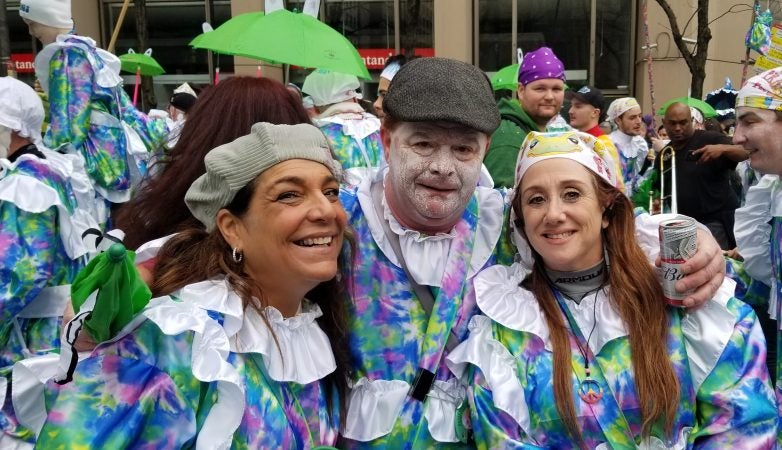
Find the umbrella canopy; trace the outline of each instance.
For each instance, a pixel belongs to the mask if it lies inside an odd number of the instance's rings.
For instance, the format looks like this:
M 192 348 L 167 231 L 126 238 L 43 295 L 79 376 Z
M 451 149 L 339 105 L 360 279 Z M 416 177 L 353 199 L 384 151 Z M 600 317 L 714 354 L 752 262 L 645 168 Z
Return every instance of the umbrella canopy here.
M 238 37 L 245 31 L 254 27 L 258 26 L 258 20 L 265 16 L 265 12 L 250 12 L 233 17 L 212 31 L 206 31 L 196 37 L 188 44 L 195 48 L 210 50 L 220 53 L 229 54 L 234 54 L 231 50 L 233 45 Z
M 518 76 L 519 64 L 512 64 L 501 69 L 492 76 L 491 79 L 492 89 L 497 90 L 506 89 L 515 91 L 518 87 Z
M 708 118 L 715 117 L 717 114 L 714 108 L 710 105 L 702 100 L 690 97 L 681 97 L 667 101 L 657 112 L 658 115 L 664 115 L 667 108 L 672 104 L 678 102 L 697 109 L 703 114 L 704 118 Z
M 121 63 L 121 70 L 135 74 L 139 68 L 141 75 L 148 76 L 154 76 L 163 74 L 165 71 L 155 59 L 151 55 L 151 50 L 148 50 L 144 53 L 135 53 L 133 49 L 129 49 L 128 53 L 119 56 Z
M 335 72 L 351 74 L 370 80 L 369 73 L 359 53 L 346 37 L 337 31 L 309 15 L 280 9 L 268 14 L 249 13 L 236 16 L 213 31 L 191 42 L 191 46 L 210 50 L 220 53 L 247 57 L 275 63 L 285 63 L 304 67 L 328 69 Z M 224 30 L 230 30 L 234 30 L 229 33 Z

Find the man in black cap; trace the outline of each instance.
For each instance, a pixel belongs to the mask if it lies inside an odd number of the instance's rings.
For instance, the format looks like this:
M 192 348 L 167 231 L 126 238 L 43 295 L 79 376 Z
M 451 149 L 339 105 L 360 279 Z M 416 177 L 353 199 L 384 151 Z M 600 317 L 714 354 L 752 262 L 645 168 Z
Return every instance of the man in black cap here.
M 467 334 L 469 321 L 476 311 L 472 279 L 483 268 L 496 263 L 511 264 L 516 249 L 503 245 L 503 227 L 506 221 L 504 192 L 480 185 L 483 161 L 491 135 L 501 122 L 488 77 L 475 66 L 446 58 L 421 58 L 406 63 L 394 77 L 382 104 L 386 115 L 381 130 L 387 168 L 360 181 L 357 187 L 343 189 L 340 198 L 358 242 L 353 273 L 351 300 L 347 305 L 349 316 L 349 348 L 355 376 L 340 446 L 344 448 L 463 448 L 468 436 L 459 425 L 466 394 L 445 364 L 445 357 Z M 711 275 L 724 270 L 724 262 L 715 243 L 704 242 L 697 257 L 704 267 L 710 260 Z M 688 277 L 688 282 L 713 281 L 713 277 L 702 272 Z M 708 289 L 697 298 L 710 299 L 713 289 Z M 650 230 L 646 234 L 657 234 L 655 223 Z
M 185 122 L 188 111 L 193 107 L 197 100 L 196 96 L 187 92 L 175 92 L 170 98 L 168 109 L 169 119 L 167 123 L 170 130 L 166 147 L 173 148 L 178 141 L 180 134 Z
M 570 101 L 569 118 L 569 122 L 570 126 L 579 131 L 587 133 L 592 135 L 603 142 L 608 149 L 615 163 L 615 167 L 616 173 L 621 175 L 617 177 L 617 188 L 624 191 L 624 186 L 620 159 L 616 148 L 609 136 L 603 130 L 600 125 L 606 118 L 606 104 L 604 96 L 600 90 L 592 86 L 584 86 L 576 91 L 567 91 L 565 97 Z

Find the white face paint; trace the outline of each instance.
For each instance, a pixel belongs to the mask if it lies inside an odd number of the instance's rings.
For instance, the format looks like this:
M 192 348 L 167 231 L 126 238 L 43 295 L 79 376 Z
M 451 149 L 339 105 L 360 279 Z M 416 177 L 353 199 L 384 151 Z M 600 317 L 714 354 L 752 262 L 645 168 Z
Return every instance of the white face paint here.
M 386 197 L 395 216 L 406 227 L 427 233 L 449 231 L 459 219 L 475 190 L 480 175 L 482 162 L 488 143 L 488 135 L 459 125 L 448 123 L 416 122 L 402 122 L 395 129 L 384 136 L 385 154 L 389 167 L 386 190 Z
M 11 130 L 8 128 L 0 125 L 0 158 L 7 158 L 8 156 L 11 139 Z

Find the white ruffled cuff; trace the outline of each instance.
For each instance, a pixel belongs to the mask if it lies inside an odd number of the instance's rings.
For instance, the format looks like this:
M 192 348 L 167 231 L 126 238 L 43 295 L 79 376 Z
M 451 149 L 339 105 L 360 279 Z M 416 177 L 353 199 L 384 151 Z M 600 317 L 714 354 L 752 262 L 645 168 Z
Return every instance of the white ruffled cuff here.
M 468 339 L 454 349 L 447 357 L 447 365 L 457 377 L 463 378 L 469 364 L 473 365 L 481 371 L 492 394 L 494 405 L 512 417 L 525 433 L 530 431 L 530 419 L 525 394 L 516 372 L 516 360 L 506 348 L 498 341 L 493 338 L 492 333 L 491 319 L 484 316 L 474 316 L 471 320 L 469 326 L 470 334 Z
M 436 380 L 427 396 L 427 400 L 424 409 L 424 415 L 427 421 L 429 433 L 436 441 L 453 443 L 460 442 L 456 434 L 455 419 L 456 421 L 456 410 L 465 400 L 466 395 L 464 387 L 459 382 L 456 378 L 452 378 L 446 381 Z
M 345 429 L 342 434 L 344 438 L 361 442 L 367 442 L 386 435 L 391 432 L 397 419 L 400 414 L 410 388 L 409 384 L 400 380 L 370 380 L 364 377 L 355 383 L 351 391 L 348 407 Z

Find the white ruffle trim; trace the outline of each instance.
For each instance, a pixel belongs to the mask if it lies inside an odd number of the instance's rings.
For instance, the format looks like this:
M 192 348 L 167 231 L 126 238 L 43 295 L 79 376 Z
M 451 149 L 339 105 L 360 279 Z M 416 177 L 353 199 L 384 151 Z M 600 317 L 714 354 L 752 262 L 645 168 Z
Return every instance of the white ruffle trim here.
M 466 391 L 456 378 L 452 378 L 446 381 L 438 380 L 434 381 L 431 389 L 427 396 L 427 400 L 424 409 L 424 415 L 427 421 L 429 432 L 434 439 L 439 442 L 447 442 L 454 443 L 459 442 L 456 432 L 455 423 L 457 408 L 466 400 Z
M 135 263 L 138 264 L 148 261 L 156 257 L 163 246 L 169 239 L 176 235 L 175 233 L 169 235 L 147 242 L 138 247 L 135 253 L 136 253 Z
M 95 41 L 88 37 L 67 34 L 58 35 L 55 42 L 45 46 L 36 56 L 34 65 L 37 77 L 44 92 L 49 93 L 49 82 L 50 60 L 59 49 L 71 47 L 83 50 L 96 74 L 96 82 L 100 87 L 111 88 L 121 85 L 122 79 L 120 75 L 121 62 L 118 57 L 111 53 L 97 47 Z M 98 70 L 98 63 L 92 51 L 94 49 L 103 63 L 103 67 Z
M 727 307 L 728 302 L 734 295 L 736 283 L 732 280 L 726 277 L 722 284 L 713 298 L 700 307 L 692 311 L 688 310 L 682 320 L 682 328 L 695 390 L 697 392 L 703 382 L 715 366 L 728 343 L 735 327 L 737 317 Z
M 548 326 L 544 314 L 532 292 L 519 285 L 528 273 L 522 263 L 515 263 L 511 266 L 495 265 L 480 272 L 473 280 L 477 304 L 482 312 L 491 319 L 508 328 L 536 335 L 542 340 L 546 349 L 552 351 Z M 567 300 L 566 304 L 582 332 L 586 333 L 594 328 L 589 345 L 594 353 L 598 354 L 607 343 L 615 339 L 627 336 L 627 331 L 620 317 L 610 302 L 610 288 L 604 288 L 596 296 L 590 295 L 579 304 Z M 595 317 L 600 327 L 594 327 Z
M 383 218 L 377 216 L 370 190 L 373 178 L 367 177 L 362 179 L 357 192 L 358 199 L 374 240 L 385 255 L 392 263 L 401 268 L 401 265 L 386 237 L 380 220 L 387 220 L 391 231 L 398 235 L 403 256 L 408 261 L 414 261 L 418 263 L 407 267 L 418 284 L 440 287 L 452 240 L 457 237 L 454 232 L 425 235 L 415 230 L 406 229 L 396 220 L 388 207 L 384 196 L 382 207 Z M 503 222 L 503 197 L 499 191 L 479 186 L 474 190 L 478 201 L 479 217 L 473 250 L 467 277 L 472 277 L 481 270 L 492 255 L 494 249 L 502 234 Z M 385 177 L 385 170 L 373 179 Z
M 741 249 L 741 253 L 744 258 L 744 268 L 751 277 L 757 280 L 770 285 L 774 277 L 770 251 L 771 226 L 770 222 L 773 217 L 771 209 L 775 202 L 772 201 L 774 188 L 779 182 L 778 176 L 772 175 L 766 175 L 761 178 L 756 185 L 750 187 L 747 192 L 744 205 L 736 210 L 735 217 L 734 231 L 737 247 Z M 776 316 L 776 308 L 770 309 L 772 316 Z
M 349 401 L 345 429 L 342 434 L 344 438 L 362 442 L 367 442 L 386 435 L 391 432 L 397 419 L 400 414 L 410 388 L 410 384 L 400 380 L 370 380 L 366 378 L 362 378 L 352 387 Z
M 391 433 L 408 397 L 410 386 L 407 382 L 400 380 L 372 380 L 362 377 L 352 387 L 348 404 L 346 424 L 342 436 L 346 439 L 362 442 L 368 442 Z M 451 443 L 459 442 L 455 427 L 456 409 L 466 400 L 466 391 L 456 378 L 452 378 L 446 381 L 435 380 L 425 402 L 424 413 L 430 435 L 438 442 Z
M 231 342 L 232 351 L 240 353 L 262 353 L 269 376 L 277 382 L 294 382 L 300 384 L 308 384 L 323 378 L 336 369 L 336 364 L 328 338 L 314 320 L 323 315 L 319 306 L 305 300 L 300 313 L 294 317 L 284 318 L 276 308 L 268 307 L 263 312 L 274 334 L 270 331 L 257 311 L 249 308 L 245 311 L 243 326 Z
M 7 160 L 0 160 L 0 200 L 14 204 L 16 207 L 29 213 L 40 214 L 52 207 L 58 208 L 58 217 L 59 233 L 66 252 L 70 258 L 75 259 L 89 252 L 81 238 L 83 232 L 89 228 L 97 228 L 97 223 L 91 212 L 78 206 L 74 207 L 72 212 L 63 203 L 57 191 L 43 182 L 31 176 L 23 175 L 7 175 L 7 171 L 12 169 L 22 162 L 32 158 L 35 158 L 36 163 L 47 164 L 41 160 L 31 155 L 23 155 L 12 164 Z
M 490 390 L 495 406 L 513 418 L 523 431 L 530 432 L 530 418 L 524 391 L 519 381 L 516 371 L 516 361 L 512 354 L 498 341 L 493 338 L 491 321 L 488 317 L 477 315 L 472 318 L 469 324 L 470 336 L 447 356 L 447 365 L 457 377 L 462 378 L 469 364 L 476 366 L 482 373 Z

